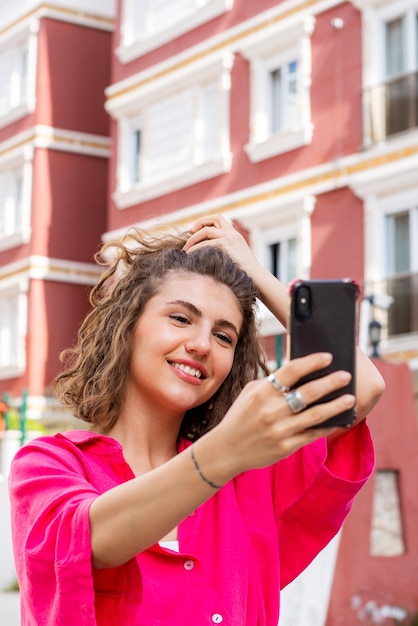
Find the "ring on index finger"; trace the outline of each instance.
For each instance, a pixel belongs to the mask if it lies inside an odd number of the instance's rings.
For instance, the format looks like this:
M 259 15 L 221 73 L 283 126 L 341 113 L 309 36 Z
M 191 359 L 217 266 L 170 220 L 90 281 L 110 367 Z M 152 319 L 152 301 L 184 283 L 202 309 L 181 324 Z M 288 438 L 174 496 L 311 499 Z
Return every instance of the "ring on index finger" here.
M 291 411 L 295 414 L 300 412 L 304 410 L 307 406 L 304 401 L 301 394 L 298 390 L 294 390 L 289 392 L 285 394 L 285 398 L 288 405 Z
M 271 373 L 267 378 L 268 381 L 272 384 L 275 389 L 283 394 L 285 394 L 288 392 L 289 388 L 284 385 L 277 379 L 273 373 Z

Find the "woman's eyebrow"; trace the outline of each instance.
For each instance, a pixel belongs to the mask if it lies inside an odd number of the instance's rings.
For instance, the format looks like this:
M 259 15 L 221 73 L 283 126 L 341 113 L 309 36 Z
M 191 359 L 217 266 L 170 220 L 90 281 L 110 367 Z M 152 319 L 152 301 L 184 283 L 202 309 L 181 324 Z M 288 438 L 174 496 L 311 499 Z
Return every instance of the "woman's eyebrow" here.
M 192 303 L 188 301 L 178 299 L 173 301 L 167 302 L 168 305 L 178 305 L 182 306 L 198 317 L 202 317 L 202 311 Z M 235 333 L 238 338 L 239 336 L 239 332 L 235 325 L 231 322 L 223 319 L 219 319 L 215 321 L 216 325 L 221 327 L 230 329 Z

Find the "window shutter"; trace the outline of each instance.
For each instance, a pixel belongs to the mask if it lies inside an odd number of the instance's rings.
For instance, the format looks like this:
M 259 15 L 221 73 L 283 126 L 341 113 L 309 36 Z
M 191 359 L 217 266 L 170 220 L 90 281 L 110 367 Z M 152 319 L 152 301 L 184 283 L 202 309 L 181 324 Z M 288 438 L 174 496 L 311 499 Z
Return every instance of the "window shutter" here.
M 146 176 L 147 180 L 152 180 L 169 171 L 173 172 L 183 169 L 193 162 L 193 130 L 194 112 L 192 90 L 186 90 L 160 101 L 150 108 L 147 115 L 146 129 L 147 135 Z

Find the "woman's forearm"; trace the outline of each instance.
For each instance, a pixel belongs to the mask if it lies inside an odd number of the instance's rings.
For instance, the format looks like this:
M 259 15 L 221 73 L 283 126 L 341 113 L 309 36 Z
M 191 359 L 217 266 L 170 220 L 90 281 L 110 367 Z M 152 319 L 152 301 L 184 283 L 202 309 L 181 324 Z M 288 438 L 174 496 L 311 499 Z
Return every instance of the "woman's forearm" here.
M 117 486 L 97 497 L 90 507 L 89 517 L 91 533 L 92 559 L 93 566 L 100 569 L 115 567 L 126 562 L 164 537 L 199 506 L 216 493 L 215 489 L 202 479 L 194 464 L 189 448 L 161 466 L 127 482 Z M 226 466 L 224 458 L 233 460 L 232 455 L 214 453 L 214 447 L 219 451 L 223 445 L 218 442 L 212 442 L 208 434 L 196 443 L 195 455 L 200 467 L 214 484 L 221 486 L 233 477 L 234 469 Z

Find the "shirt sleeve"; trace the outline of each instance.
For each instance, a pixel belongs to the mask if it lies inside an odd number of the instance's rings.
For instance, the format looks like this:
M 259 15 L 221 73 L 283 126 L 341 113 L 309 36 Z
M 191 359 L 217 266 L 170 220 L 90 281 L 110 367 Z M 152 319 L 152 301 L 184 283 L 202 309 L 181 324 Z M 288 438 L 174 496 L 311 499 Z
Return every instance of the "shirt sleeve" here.
M 374 463 L 374 450 L 369 430 L 364 421 L 348 431 L 328 449 L 326 439 L 318 440 L 274 467 L 274 487 L 275 509 L 278 517 L 280 552 L 280 579 L 282 588 L 299 575 L 338 532 L 352 507 L 354 499 L 373 471 Z
M 13 459 L 9 481 L 12 519 L 12 532 L 16 569 L 22 597 L 22 624 L 54 625 L 58 623 L 92 625 L 96 624 L 94 609 L 94 601 L 89 520 L 89 508 L 93 500 L 98 496 L 98 492 L 87 480 L 80 462 L 64 443 L 57 440 L 52 444 L 52 438 L 41 438 L 24 446 Z

